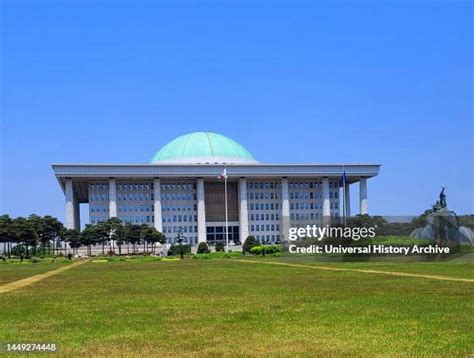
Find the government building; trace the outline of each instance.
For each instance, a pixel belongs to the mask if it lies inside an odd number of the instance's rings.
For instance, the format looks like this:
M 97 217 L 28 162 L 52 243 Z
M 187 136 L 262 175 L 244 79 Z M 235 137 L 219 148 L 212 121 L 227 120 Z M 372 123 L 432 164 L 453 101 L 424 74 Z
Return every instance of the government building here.
M 310 224 L 324 225 L 340 221 L 345 209 L 346 216 L 351 216 L 350 199 L 350 185 L 359 183 L 359 214 L 368 214 L 367 180 L 379 174 L 380 164 L 261 164 L 240 144 L 226 136 L 209 132 L 194 132 L 179 137 L 164 145 L 153 157 L 150 164 L 52 164 L 53 170 L 66 199 L 65 227 L 80 230 L 80 204 L 89 204 L 89 222 L 94 224 L 112 217 L 117 217 L 127 223 L 150 225 L 165 234 L 168 243 L 174 243 L 178 235 L 187 243 L 195 245 L 201 242 L 225 241 L 225 200 L 224 179 L 218 178 L 225 168 L 227 175 L 228 241 L 242 242 L 251 234 L 264 243 L 279 242 L 287 237 L 289 227 L 298 227 Z M 345 171 L 346 185 L 341 179 Z

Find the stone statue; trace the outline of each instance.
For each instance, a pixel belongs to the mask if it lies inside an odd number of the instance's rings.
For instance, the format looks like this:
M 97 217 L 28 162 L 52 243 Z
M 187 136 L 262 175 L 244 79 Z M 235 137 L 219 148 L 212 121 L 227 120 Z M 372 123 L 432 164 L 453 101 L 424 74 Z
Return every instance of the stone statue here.
M 439 195 L 439 200 L 437 200 L 435 204 L 432 205 L 432 209 L 429 209 L 425 211 L 425 213 L 426 215 L 432 213 L 444 210 L 447 210 L 447 204 L 445 191 L 445 187 L 442 187 L 442 189 Z
M 446 194 L 444 193 L 445 189 L 445 187 L 442 187 L 442 189 L 439 195 L 439 204 L 440 208 L 445 208 L 447 207 L 446 198 Z
M 474 245 L 474 232 L 470 229 L 468 227 L 460 226 L 457 215 L 452 211 L 448 210 L 445 191 L 445 187 L 443 187 L 435 204 L 433 204 L 431 209 L 426 210 L 424 214 L 426 217 L 426 225 L 423 227 L 417 228 L 409 235 L 414 238 L 427 239 L 436 242 L 440 244 L 455 243 L 466 245 Z

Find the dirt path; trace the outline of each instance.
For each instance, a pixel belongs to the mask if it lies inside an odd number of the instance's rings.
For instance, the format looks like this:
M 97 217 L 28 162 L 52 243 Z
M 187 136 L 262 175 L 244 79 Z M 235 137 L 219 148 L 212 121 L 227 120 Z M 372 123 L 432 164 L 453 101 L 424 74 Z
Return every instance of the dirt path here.
M 392 276 L 409 277 L 449 281 L 463 282 L 474 283 L 474 279 L 460 278 L 436 275 L 431 275 L 411 273 L 402 272 L 386 271 L 366 269 L 359 269 L 341 268 L 322 266 L 305 265 L 299 264 L 294 264 L 279 262 L 269 262 L 255 261 L 234 259 L 233 261 L 256 264 L 262 264 L 277 265 L 294 267 L 307 268 L 316 270 L 339 271 L 358 272 L 362 273 L 375 274 L 387 275 Z
M 49 277 L 65 271 L 82 264 L 88 261 L 86 260 L 80 261 L 67 265 L 58 268 L 54 270 L 49 271 L 45 273 L 36 275 L 23 279 L 9 283 L 0 286 L 0 294 L 6 293 L 11 291 L 25 287 Z

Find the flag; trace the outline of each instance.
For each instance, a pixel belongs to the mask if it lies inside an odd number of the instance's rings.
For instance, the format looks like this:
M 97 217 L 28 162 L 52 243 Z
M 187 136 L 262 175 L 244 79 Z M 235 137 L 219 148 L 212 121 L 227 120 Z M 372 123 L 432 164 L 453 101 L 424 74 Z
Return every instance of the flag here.
M 220 175 L 219 174 L 218 179 L 226 179 L 227 177 L 226 168 L 224 168 L 224 169 Z
M 347 182 L 346 171 L 344 170 L 342 175 L 341 176 L 339 180 L 339 186 L 344 186 Z

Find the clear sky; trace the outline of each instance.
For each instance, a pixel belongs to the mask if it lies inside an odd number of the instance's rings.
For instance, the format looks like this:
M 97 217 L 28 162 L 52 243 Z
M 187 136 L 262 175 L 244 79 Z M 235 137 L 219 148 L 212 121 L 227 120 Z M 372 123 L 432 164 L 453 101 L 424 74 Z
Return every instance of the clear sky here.
M 164 2 L 67 1 L 48 2 L 2 1 L 1 47 L 1 189 L 0 212 L 12 215 L 51 214 L 64 219 L 64 197 L 52 172 L 51 163 L 147 163 L 161 146 L 178 135 L 198 130 L 213 131 L 227 135 L 241 143 L 262 163 L 382 163 L 380 176 L 368 181 L 369 209 L 372 214 L 397 215 L 420 214 L 436 200 L 441 186 L 446 186 L 448 206 L 459 213 L 473 213 L 473 6 L 471 2 L 419 2 L 345 3 L 253 1 L 205 2 L 190 1 Z M 356 185 L 351 192 L 353 213 L 358 206 L 358 189 Z

